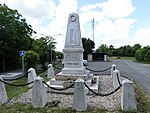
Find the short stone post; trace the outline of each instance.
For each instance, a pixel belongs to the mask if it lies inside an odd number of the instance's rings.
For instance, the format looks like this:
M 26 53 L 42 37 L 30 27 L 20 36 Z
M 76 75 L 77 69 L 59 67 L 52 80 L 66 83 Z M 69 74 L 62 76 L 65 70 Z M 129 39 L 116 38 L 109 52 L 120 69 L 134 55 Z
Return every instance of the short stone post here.
M 5 87 L 4 83 L 3 83 L 0 81 L 0 106 L 1 105 L 7 102 L 8 100 L 8 99 Z M 0 75 L 0 79 L 1 80 L 3 80 L 1 76 Z
M 54 76 L 54 70 L 52 64 L 50 64 L 49 63 L 48 68 L 47 78 L 53 78 Z
M 119 84 L 123 84 L 122 83 L 119 70 L 116 69 L 113 73 L 113 86 L 115 89 L 119 87 L 121 85 Z
M 77 111 L 85 111 L 87 108 L 87 102 L 86 93 L 85 89 L 84 80 L 83 80 L 80 78 L 75 81 L 74 93 L 73 104 L 73 108 Z
M 33 80 L 37 77 L 36 72 L 34 68 L 30 68 L 28 71 L 28 83 L 32 81 L 35 81 Z M 32 87 L 33 86 L 33 82 L 32 84 L 29 84 L 28 87 Z
M 123 80 L 122 83 L 123 83 L 121 95 L 121 107 L 123 111 L 126 111 L 133 110 L 137 109 L 136 98 L 135 99 L 135 94 L 133 86 L 133 82 L 127 79 L 125 80 Z
M 43 78 L 39 77 L 36 77 L 34 80 L 33 84 L 32 95 L 32 106 L 35 108 L 39 107 L 43 107 L 47 104 L 48 98 L 47 94 L 46 89 L 43 83 Z
M 113 73 L 116 69 L 116 65 L 114 63 L 111 67 L 111 76 L 113 79 Z
M 107 59 L 107 55 L 104 55 L 104 60 L 106 63 Z

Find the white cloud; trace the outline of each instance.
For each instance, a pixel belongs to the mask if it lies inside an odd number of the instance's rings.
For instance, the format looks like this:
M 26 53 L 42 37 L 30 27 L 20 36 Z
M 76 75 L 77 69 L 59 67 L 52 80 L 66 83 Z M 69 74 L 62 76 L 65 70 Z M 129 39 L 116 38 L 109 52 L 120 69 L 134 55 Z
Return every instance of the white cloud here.
M 136 8 L 132 6 L 132 0 L 108 0 L 108 2 L 102 3 L 103 4 L 99 6 L 103 7 L 102 10 L 106 15 L 108 18 L 117 18 L 126 17 L 133 13 L 134 12 Z
M 150 31 L 150 27 L 145 27 L 147 28 L 142 28 L 136 31 L 134 38 L 131 42 L 130 40 L 130 44 L 132 41 L 132 44 L 138 43 L 144 46 L 146 46 L 150 44 L 150 33 L 149 35 Z
M 17 9 L 26 19 L 28 23 L 32 25 L 33 29 L 39 33 L 46 34 L 44 35 L 48 35 L 63 34 L 60 36 L 56 36 L 54 37 L 57 42 L 57 46 L 56 44 L 57 50 L 63 51 L 62 50 L 64 47 L 64 43 L 66 34 L 68 18 L 68 15 L 73 12 L 77 12 L 79 14 L 81 30 L 82 37 L 84 37 L 92 39 L 92 28 L 91 21 L 94 17 L 95 21 L 95 40 L 96 46 L 97 48 L 99 44 L 105 43 L 108 45 L 114 45 L 116 48 L 125 44 L 129 44 L 128 41 L 132 42 L 131 41 L 130 34 L 130 30 L 135 22 L 138 20 L 131 18 L 127 17 L 129 16 L 134 12 L 136 8 L 132 5 L 132 0 L 109 0 L 105 2 L 101 2 L 93 4 L 85 5 L 79 8 L 78 6 L 79 0 L 58 0 L 57 5 L 54 0 L 29 0 L 31 1 L 25 0 L 0 0 L 0 3 L 6 3 L 10 8 Z M 135 39 L 133 40 L 139 39 L 143 36 L 147 36 L 146 33 L 148 34 L 146 29 L 140 29 L 135 35 Z M 146 32 L 143 35 L 142 32 Z M 44 25 L 47 24 L 46 26 Z
M 87 33 L 86 30 L 83 30 L 83 33 L 85 36 L 92 37 L 92 28 L 91 21 L 93 17 L 95 20 L 95 27 L 94 31 L 95 35 L 94 40 L 96 44 L 96 47 L 103 43 L 109 45 L 114 45 L 117 47 L 122 46 L 120 45 L 126 44 L 126 41 L 124 40 L 129 40 L 130 36 L 130 30 L 132 27 L 132 26 L 137 20 L 132 18 L 128 18 L 128 16 L 132 14 L 135 10 L 135 7 L 132 6 L 132 4 L 131 0 L 108 0 L 107 2 L 99 3 L 97 3 L 93 5 L 87 5 L 82 7 L 81 10 L 82 12 L 81 16 L 82 28 L 85 28 L 86 25 L 88 25 L 89 29 Z M 86 23 L 90 23 L 90 25 L 88 24 Z

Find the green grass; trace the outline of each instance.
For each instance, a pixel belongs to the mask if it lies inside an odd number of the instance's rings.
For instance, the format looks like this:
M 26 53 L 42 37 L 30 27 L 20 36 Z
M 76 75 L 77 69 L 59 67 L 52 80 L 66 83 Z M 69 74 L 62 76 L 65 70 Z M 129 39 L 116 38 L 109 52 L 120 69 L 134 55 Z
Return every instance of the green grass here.
M 28 86 L 24 86 L 18 87 L 14 86 L 6 85 L 6 89 L 8 98 L 9 100 L 16 96 L 18 96 L 20 94 L 24 93 L 28 91 Z M 27 77 L 23 77 L 23 78 L 13 81 L 12 81 L 8 83 L 15 84 L 23 84 L 27 83 Z
M 119 57 L 109 57 L 110 60 L 119 60 L 117 59 L 124 60 L 129 60 L 136 61 L 135 58 L 136 57 L 123 57 L 117 56 Z
M 150 96 L 144 92 L 140 86 L 138 85 L 135 86 L 136 95 L 137 103 L 137 107 L 139 112 L 144 113 L 150 112 Z

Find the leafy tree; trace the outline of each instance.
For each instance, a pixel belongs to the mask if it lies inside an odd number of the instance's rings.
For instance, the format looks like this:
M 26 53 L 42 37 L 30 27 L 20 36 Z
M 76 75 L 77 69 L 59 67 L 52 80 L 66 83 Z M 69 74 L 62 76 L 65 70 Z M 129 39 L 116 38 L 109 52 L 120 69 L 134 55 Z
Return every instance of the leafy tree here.
M 82 40 L 84 51 L 83 55 L 84 59 L 87 59 L 87 55 L 93 52 L 93 50 L 95 46 L 95 45 L 94 41 L 93 41 L 88 38 L 89 39 L 83 38 L 82 39 Z
M 108 52 L 108 46 L 105 44 L 101 44 L 103 45 L 100 45 L 96 51 L 96 52 L 100 52 L 98 53 L 103 52 Z
M 132 46 L 132 52 L 133 50 L 132 55 L 133 56 L 135 56 L 136 49 L 137 50 L 141 48 L 141 45 L 139 44 L 134 44 L 133 48 Z
M 148 50 L 144 57 L 144 61 L 150 63 L 150 50 Z
M 19 56 L 19 51 L 22 50 L 26 50 L 30 49 L 33 41 L 34 40 L 30 38 L 31 35 L 33 30 L 32 30 L 31 26 L 27 24 L 25 19 L 22 16 L 17 10 L 13 10 L 9 8 L 4 4 L 0 4 L 0 48 L 1 46 L 0 53 L 0 66 L 5 65 L 7 67 L 6 70 L 9 70 L 9 68 L 15 68 L 18 66 Z M 2 68 L 0 67 L 0 71 L 1 71 Z
M 147 52 L 148 51 L 144 48 L 140 48 L 142 49 L 138 49 L 135 53 L 135 59 L 139 61 L 144 61 L 145 56 Z
M 42 65 L 43 70 L 47 69 L 46 68 L 45 63 L 50 61 L 52 61 L 48 59 L 51 59 L 51 55 L 53 55 L 52 58 L 54 59 L 55 54 L 55 50 L 54 52 L 56 42 L 54 42 L 54 38 L 50 37 L 46 36 L 48 37 L 42 37 L 38 39 L 37 39 L 34 41 L 32 49 L 39 54 L 40 60 L 40 62 Z
M 26 70 L 27 70 L 32 67 L 32 68 L 36 68 L 37 65 L 39 60 L 39 55 L 35 52 L 31 50 L 29 50 L 28 52 L 27 50 L 25 57 L 24 56 L 25 66 Z

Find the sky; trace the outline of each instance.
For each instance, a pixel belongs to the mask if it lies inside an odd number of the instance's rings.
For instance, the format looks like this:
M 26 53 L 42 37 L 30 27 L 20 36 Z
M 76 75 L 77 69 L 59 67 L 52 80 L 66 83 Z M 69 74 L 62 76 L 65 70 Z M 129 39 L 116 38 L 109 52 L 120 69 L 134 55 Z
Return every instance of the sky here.
M 34 31 L 35 31 L 39 34 L 33 34 L 33 37 L 38 36 L 36 37 L 41 37 L 40 33 L 48 36 L 53 36 L 53 37 L 57 43 L 56 48 L 57 51 L 62 51 L 64 47 L 65 40 L 67 27 L 68 18 L 69 14 L 73 12 L 78 13 L 80 22 L 81 33 L 81 37 L 93 39 L 92 19 L 94 18 L 94 34 L 95 50 L 102 44 L 106 44 L 108 46 L 112 45 L 116 48 L 126 45 L 132 46 L 137 43 L 142 45 L 143 47 L 149 45 L 150 45 L 150 16 L 149 12 L 150 10 L 149 3 L 150 5 L 150 0 L 0 0 L 1 4 L 5 3 L 9 8 L 18 10 L 18 11 L 27 21 L 27 23 L 31 25 Z

